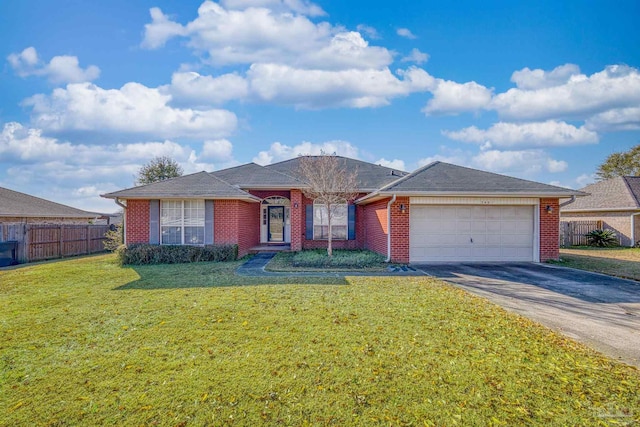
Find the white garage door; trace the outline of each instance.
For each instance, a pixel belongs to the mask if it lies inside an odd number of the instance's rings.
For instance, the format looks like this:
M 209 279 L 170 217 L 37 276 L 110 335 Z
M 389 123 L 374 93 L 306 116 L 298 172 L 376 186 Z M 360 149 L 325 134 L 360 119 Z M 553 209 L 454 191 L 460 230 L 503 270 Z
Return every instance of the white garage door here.
M 410 262 L 494 261 L 533 261 L 534 223 L 534 206 L 495 206 L 437 205 L 421 206 L 412 204 L 410 210 Z

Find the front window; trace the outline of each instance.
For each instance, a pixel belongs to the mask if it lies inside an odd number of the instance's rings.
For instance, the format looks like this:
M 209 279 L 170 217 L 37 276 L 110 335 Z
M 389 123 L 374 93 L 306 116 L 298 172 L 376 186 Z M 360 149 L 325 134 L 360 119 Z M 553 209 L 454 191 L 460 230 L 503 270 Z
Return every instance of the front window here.
M 331 223 L 332 239 L 343 240 L 347 240 L 348 211 L 346 202 L 345 204 L 335 204 L 331 205 Z M 319 240 L 328 239 L 329 233 L 329 226 L 327 205 L 323 204 L 314 204 L 314 216 L 313 221 L 314 239 Z
M 203 200 L 163 200 L 161 204 L 161 231 L 162 239 L 160 243 L 170 245 L 200 245 L 204 244 L 205 205 Z

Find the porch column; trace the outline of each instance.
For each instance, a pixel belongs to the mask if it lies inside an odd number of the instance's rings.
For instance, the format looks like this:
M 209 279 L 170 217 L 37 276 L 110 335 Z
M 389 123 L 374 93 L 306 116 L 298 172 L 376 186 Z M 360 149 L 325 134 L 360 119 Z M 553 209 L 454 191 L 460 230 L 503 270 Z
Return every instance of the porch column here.
M 303 211 L 304 207 L 302 201 L 303 199 L 301 190 L 292 189 L 290 193 L 290 203 L 291 239 L 291 251 L 298 251 L 302 250 L 302 240 L 305 231 L 303 227 Z

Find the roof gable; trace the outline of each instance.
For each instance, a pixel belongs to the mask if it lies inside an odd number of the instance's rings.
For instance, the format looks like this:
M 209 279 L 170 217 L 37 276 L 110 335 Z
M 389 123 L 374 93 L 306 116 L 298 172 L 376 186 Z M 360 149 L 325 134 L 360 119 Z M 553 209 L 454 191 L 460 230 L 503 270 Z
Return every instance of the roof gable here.
M 297 188 L 302 185 L 301 181 L 293 177 L 279 171 L 261 166 L 255 163 L 249 163 L 243 165 L 211 172 L 211 175 L 215 176 L 225 181 L 230 184 L 245 188 L 283 187 L 288 188 Z
M 103 195 L 103 197 L 110 198 L 135 199 L 178 198 L 216 198 L 245 199 L 258 200 L 257 198 L 211 174 L 203 171 L 157 182 L 114 192 Z
M 347 171 L 356 171 L 357 175 L 358 189 L 363 192 L 376 190 L 408 174 L 407 172 L 401 171 L 376 164 L 341 156 L 335 156 L 344 164 Z M 299 175 L 299 166 L 301 157 L 297 157 L 292 159 L 268 165 L 264 167 L 302 179 Z
M 0 217 L 46 217 L 50 218 L 54 217 L 61 218 L 94 218 L 101 215 L 95 213 L 89 212 L 33 196 L 23 193 L 0 187 Z
M 514 194 L 568 196 L 579 194 L 579 192 L 569 189 L 517 178 L 437 161 L 421 168 L 381 189 L 381 192 L 397 192 L 423 194 L 435 193 L 482 194 Z
M 618 177 L 594 183 L 582 188 L 581 191 L 589 194 L 585 197 L 582 197 L 569 204 L 562 208 L 562 211 L 618 209 L 629 209 L 631 210 L 640 208 L 640 177 Z

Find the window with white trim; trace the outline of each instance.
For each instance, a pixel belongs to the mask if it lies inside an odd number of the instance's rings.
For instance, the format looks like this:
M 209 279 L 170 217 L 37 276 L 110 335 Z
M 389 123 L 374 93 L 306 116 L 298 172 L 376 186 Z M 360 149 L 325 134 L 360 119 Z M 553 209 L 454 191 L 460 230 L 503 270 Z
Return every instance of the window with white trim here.
M 332 215 L 331 227 L 332 235 L 332 239 L 341 240 L 347 240 L 348 222 L 348 208 L 346 203 L 344 204 L 337 204 L 331 205 Z M 313 236 L 314 240 L 321 240 L 328 239 L 329 233 L 328 213 L 326 204 L 313 203 Z
M 205 205 L 204 200 L 161 200 L 161 207 L 160 225 L 161 231 L 161 244 L 172 245 L 204 245 L 205 215 Z

